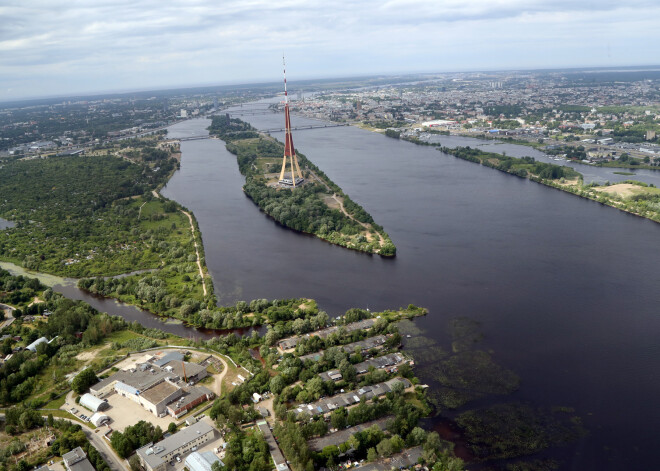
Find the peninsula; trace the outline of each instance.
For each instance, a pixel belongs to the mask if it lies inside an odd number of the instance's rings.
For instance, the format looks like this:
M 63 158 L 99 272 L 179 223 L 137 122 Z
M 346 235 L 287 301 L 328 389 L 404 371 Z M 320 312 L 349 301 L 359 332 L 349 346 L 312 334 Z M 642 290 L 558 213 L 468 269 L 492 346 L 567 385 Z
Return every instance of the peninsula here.
M 244 191 L 262 211 L 283 225 L 294 230 L 310 234 L 334 244 L 363 252 L 389 257 L 395 256 L 396 248 L 388 235 L 361 206 L 353 201 L 315 165 L 301 153 L 296 154 L 305 181 L 294 188 L 282 186 L 279 168 L 285 150 L 283 144 L 275 139 L 258 131 L 249 124 L 238 119 L 224 117 L 214 117 L 209 131 L 227 143 L 227 150 L 236 155 L 240 172 L 246 177 Z

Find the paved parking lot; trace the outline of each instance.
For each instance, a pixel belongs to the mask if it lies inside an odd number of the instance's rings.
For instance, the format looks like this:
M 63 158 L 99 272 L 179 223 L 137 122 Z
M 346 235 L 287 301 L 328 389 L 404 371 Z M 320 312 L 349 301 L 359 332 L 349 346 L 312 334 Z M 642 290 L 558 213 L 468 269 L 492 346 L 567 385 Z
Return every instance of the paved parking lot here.
M 109 426 L 114 430 L 123 431 L 128 425 L 133 425 L 142 419 L 155 425 L 159 425 L 163 431 L 166 431 L 169 423 L 176 420 L 168 415 L 162 418 L 157 417 L 153 414 L 145 409 L 140 405 L 125 397 L 113 393 L 105 398 L 109 402 L 110 408 L 102 412 L 112 419 Z

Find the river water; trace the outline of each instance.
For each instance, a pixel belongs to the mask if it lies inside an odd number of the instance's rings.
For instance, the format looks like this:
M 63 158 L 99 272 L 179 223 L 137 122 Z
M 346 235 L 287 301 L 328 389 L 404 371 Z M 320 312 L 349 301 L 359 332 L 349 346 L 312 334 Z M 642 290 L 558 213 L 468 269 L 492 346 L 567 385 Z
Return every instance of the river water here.
M 477 147 L 485 151 L 500 153 L 505 152 L 507 156 L 520 157 L 528 156 L 533 157 L 538 161 L 571 167 L 583 174 L 585 183 L 595 182 L 601 184 L 608 182 L 617 182 L 632 179 L 655 185 L 660 185 L 660 170 L 626 169 L 599 167 L 587 164 L 569 161 L 564 159 L 556 160 L 557 156 L 551 156 L 531 147 L 513 144 L 502 141 L 486 141 L 479 139 L 456 136 L 428 135 L 428 141 L 450 148 L 462 146 Z M 623 172 L 634 173 L 634 175 L 618 175 L 613 172 Z
M 446 340 L 447 319 L 463 315 L 482 322 L 486 344 L 499 363 L 515 371 L 522 379 L 521 389 L 509 399 L 547 406 L 561 405 L 574 407 L 591 433 L 568 450 L 566 469 L 626 469 L 655 467 L 660 408 L 655 405 L 660 392 L 660 329 L 658 275 L 660 225 L 590 201 L 446 155 L 430 147 L 418 146 L 351 127 L 294 131 L 295 145 L 386 228 L 398 248 L 397 258 L 388 259 L 356 253 L 286 229 L 265 216 L 240 190 L 243 182 L 234 157 L 219 140 L 182 141 L 182 165 L 162 193 L 191 209 L 199 222 L 208 263 L 221 304 L 256 298 L 312 297 L 332 316 L 354 306 L 377 310 L 413 304 L 428 307 L 430 314 L 416 322 L 434 338 Z M 204 134 L 208 119 L 189 120 L 169 128 L 170 138 Z M 282 127 L 282 114 L 243 116 L 259 129 Z M 615 181 L 612 170 L 581 166 L 577 169 L 596 178 Z M 535 155 L 535 149 L 507 144 L 494 145 L 510 154 Z M 438 137 L 443 145 L 453 146 L 458 138 Z M 293 116 L 293 126 L 310 122 Z M 636 172 L 646 178 L 656 178 L 654 172 Z

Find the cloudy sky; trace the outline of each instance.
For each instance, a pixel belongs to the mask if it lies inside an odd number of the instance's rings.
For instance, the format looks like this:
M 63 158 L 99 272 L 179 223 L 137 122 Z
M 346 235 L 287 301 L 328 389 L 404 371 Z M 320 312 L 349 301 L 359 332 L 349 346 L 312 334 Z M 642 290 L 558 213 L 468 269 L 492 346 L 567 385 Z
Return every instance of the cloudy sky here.
M 0 4 L 0 101 L 18 98 L 201 85 L 272 81 L 280 79 L 282 51 L 286 53 L 289 80 L 385 73 L 629 65 L 658 64 L 660 4 L 657 0 L 397 0 L 386 1 L 288 0 L 3 0 Z

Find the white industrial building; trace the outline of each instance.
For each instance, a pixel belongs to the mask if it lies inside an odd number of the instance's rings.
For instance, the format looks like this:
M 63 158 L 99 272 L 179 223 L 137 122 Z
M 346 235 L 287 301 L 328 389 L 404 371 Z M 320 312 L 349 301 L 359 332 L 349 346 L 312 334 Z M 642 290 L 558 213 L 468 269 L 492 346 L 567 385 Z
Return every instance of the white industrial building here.
M 90 422 L 95 426 L 98 427 L 102 425 L 110 420 L 108 416 L 99 412 L 95 412 L 90 418 Z
M 37 346 L 42 343 L 48 343 L 48 341 L 46 337 L 42 337 L 36 340 L 26 347 L 26 349 L 32 351 L 32 352 L 36 352 Z
M 206 452 L 193 452 L 186 458 L 185 462 L 185 466 L 191 471 L 212 471 L 212 466 L 214 462 L 219 462 L 222 467 L 225 464 L 212 452 L 208 451 Z
M 150 444 L 141 448 L 136 451 L 142 465 L 148 471 L 166 471 L 168 462 L 177 456 L 185 454 L 191 451 L 196 451 L 196 448 L 215 438 L 215 429 L 205 421 L 200 421 L 170 436 L 155 444 Z
M 430 121 L 424 122 L 422 124 L 423 127 L 430 127 L 428 128 L 437 127 L 446 127 L 457 124 L 456 123 L 456 121 L 450 120 L 434 120 Z
M 86 393 L 81 396 L 79 403 L 86 408 L 94 412 L 97 412 L 105 409 L 110 406 L 104 401 L 88 393 Z

